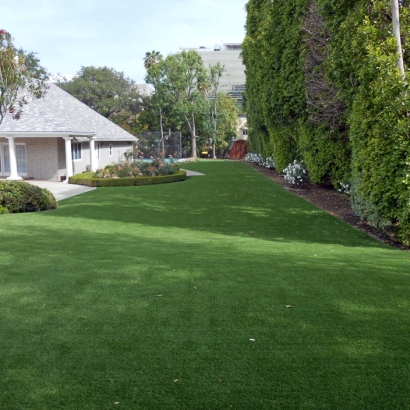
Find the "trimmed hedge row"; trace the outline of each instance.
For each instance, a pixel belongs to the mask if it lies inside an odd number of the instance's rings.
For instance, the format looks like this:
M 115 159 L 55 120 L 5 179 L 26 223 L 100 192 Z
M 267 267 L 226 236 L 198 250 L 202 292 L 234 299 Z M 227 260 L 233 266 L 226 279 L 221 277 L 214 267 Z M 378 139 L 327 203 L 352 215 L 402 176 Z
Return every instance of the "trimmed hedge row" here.
M 246 5 L 247 12 L 246 33 L 242 53 L 247 75 L 245 92 L 249 132 L 249 151 L 261 154 L 264 158 L 273 157 L 279 171 L 295 159 L 305 161 L 311 182 L 318 183 L 331 181 L 336 188 L 346 185 L 350 185 L 352 207 L 357 214 L 381 230 L 392 229 L 403 243 L 410 244 L 410 76 L 410 53 L 404 53 L 405 79 L 401 78 L 397 63 L 397 44 L 392 32 L 391 2 L 384 0 L 305 0 L 283 1 L 249 0 Z M 402 0 L 400 4 L 401 37 L 404 45 L 410 42 L 410 0 Z
M 21 181 L 0 181 L 0 214 L 31 212 L 53 209 L 57 208 L 57 203 L 55 197 L 49 190 Z
M 136 186 L 169 183 L 183 181 L 186 179 L 186 171 L 181 170 L 172 175 L 150 176 L 142 176 L 131 178 L 93 178 L 93 172 L 87 172 L 75 175 L 69 178 L 69 183 L 72 184 L 85 185 L 93 187 L 106 187 L 129 186 Z

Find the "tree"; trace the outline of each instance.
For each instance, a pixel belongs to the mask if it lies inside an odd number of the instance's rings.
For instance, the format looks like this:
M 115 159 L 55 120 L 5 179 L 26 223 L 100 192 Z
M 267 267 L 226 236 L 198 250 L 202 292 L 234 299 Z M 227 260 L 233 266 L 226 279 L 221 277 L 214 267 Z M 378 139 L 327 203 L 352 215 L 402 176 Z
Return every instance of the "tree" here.
M 227 94 L 220 92 L 217 98 L 217 116 L 215 140 L 217 148 L 222 149 L 227 148 L 232 137 L 237 137 L 238 121 L 238 109 L 236 105 L 235 100 Z
M 218 95 L 220 79 L 225 70 L 224 66 L 218 62 L 215 66 L 210 66 L 210 71 L 209 76 L 211 89 L 210 90 L 211 103 L 210 112 L 210 119 L 212 130 L 212 158 L 215 158 L 215 151 L 217 132 L 217 117 L 218 99 Z
M 393 33 L 395 37 L 397 44 L 398 64 L 401 74 L 401 75 L 404 80 L 405 75 L 403 59 L 403 55 L 401 43 L 400 31 L 399 8 L 399 0 L 391 0 L 392 6 L 392 19 Z
M 196 117 L 204 115 L 207 109 L 207 102 L 205 96 L 209 89 L 209 81 L 201 56 L 196 52 L 191 50 L 167 56 L 166 59 L 156 64 L 149 68 L 146 78 L 146 82 L 154 86 L 156 93 L 159 92 L 159 98 L 169 103 L 172 107 L 174 115 L 181 119 L 189 128 L 191 143 L 191 154 L 193 158 L 197 157 L 196 148 Z
M 157 64 L 162 61 L 163 61 L 163 57 L 161 53 L 158 51 L 153 50 L 152 52 L 146 52 L 146 54 L 144 58 L 143 57 L 144 62 L 144 66 L 146 69 L 146 70 L 150 69 L 153 65 Z
M 37 57 L 37 53 L 33 52 L 26 52 L 21 48 L 17 50 L 17 54 L 24 60 L 24 64 L 27 70 L 33 78 L 42 80 L 46 81 L 50 79 L 50 74 L 45 67 L 41 66 L 39 58 Z
M 59 82 L 58 85 L 63 89 L 105 117 L 116 122 L 114 117 L 121 118 L 135 118 L 136 114 L 141 110 L 141 103 L 140 96 L 134 81 L 127 77 L 125 77 L 123 72 L 118 72 L 112 68 L 104 67 L 85 67 L 83 66 L 74 78 L 70 81 Z
M 152 52 L 146 52 L 146 55 L 144 59 L 144 65 L 147 70 L 146 82 L 154 87 L 154 93 L 150 100 L 151 105 L 159 114 L 159 120 L 160 132 L 162 148 L 162 153 L 166 152 L 165 151 L 164 146 L 163 123 L 163 109 L 167 104 L 167 100 L 164 94 L 165 89 L 164 84 L 162 80 L 162 75 L 160 63 L 164 60 L 162 54 L 158 51 L 153 50 Z
M 19 119 L 23 113 L 23 109 L 24 105 L 28 104 L 27 95 L 31 95 L 35 98 L 40 98 L 44 96 L 46 92 L 47 86 L 43 80 L 33 78 L 33 74 L 26 68 L 24 55 L 18 53 L 13 45 L 11 34 L 1 28 L 0 33 L 0 124 L 1 124 L 7 112 L 11 113 L 14 119 Z

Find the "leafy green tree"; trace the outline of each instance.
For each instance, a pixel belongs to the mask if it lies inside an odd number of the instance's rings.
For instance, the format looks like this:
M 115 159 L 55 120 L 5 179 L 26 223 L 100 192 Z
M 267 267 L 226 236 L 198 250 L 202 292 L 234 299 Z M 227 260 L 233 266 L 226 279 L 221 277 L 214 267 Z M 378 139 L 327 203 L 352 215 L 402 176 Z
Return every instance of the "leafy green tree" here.
M 237 136 L 237 131 L 239 122 L 238 115 L 238 108 L 234 99 L 224 92 L 218 92 L 216 100 L 216 119 L 215 123 L 211 118 L 211 113 L 214 109 L 215 98 L 208 98 L 208 112 L 206 116 L 202 117 L 198 125 L 200 135 L 206 137 L 206 142 L 202 143 L 202 148 L 208 147 L 208 140 L 211 145 L 215 143 L 215 154 L 213 154 L 214 159 L 217 153 L 226 150 L 232 138 Z
M 144 61 L 144 65 L 147 71 L 146 81 L 154 87 L 154 92 L 149 101 L 152 108 L 153 109 L 158 112 L 161 141 L 163 154 L 165 152 L 164 147 L 163 118 L 164 110 L 170 104 L 165 96 L 166 88 L 163 79 L 163 75 L 160 64 L 163 60 L 163 56 L 157 51 L 153 50 L 152 52 L 147 52 Z
M 217 119 L 218 111 L 218 94 L 220 83 L 220 79 L 225 70 L 224 66 L 219 62 L 213 66 L 210 66 L 209 72 L 210 90 L 210 117 L 209 117 L 212 130 L 212 158 L 215 158 L 215 151 L 217 135 L 217 129 L 218 123 Z
M 7 112 L 11 113 L 14 119 L 19 119 L 23 113 L 23 109 L 24 105 L 28 104 L 27 95 L 31 95 L 35 98 L 40 98 L 45 95 L 47 87 L 43 80 L 33 78 L 33 74 L 26 68 L 24 55 L 18 53 L 13 45 L 11 34 L 1 28 L 0 33 L 0 124 L 1 124 Z
M 216 148 L 221 149 L 226 149 L 232 137 L 237 137 L 238 122 L 239 124 L 238 115 L 238 108 L 236 104 L 234 99 L 227 94 L 220 92 L 217 98 L 217 112 L 216 133 L 215 138 L 216 144 Z
M 197 157 L 196 142 L 196 119 L 206 114 L 208 106 L 205 97 L 209 89 L 209 80 L 200 55 L 196 52 L 191 50 L 167 56 L 163 61 L 150 67 L 147 71 L 146 82 L 154 86 L 155 92 L 158 96 L 159 101 L 167 102 L 172 108 L 173 115 L 179 119 L 180 124 L 185 123 L 189 129 L 191 144 L 191 157 Z
M 114 68 L 89 66 L 88 68 L 83 66 L 74 78 L 70 81 L 64 81 L 57 83 L 60 87 L 105 117 L 115 122 L 124 120 L 124 118 L 131 120 L 136 118 L 136 114 L 141 111 L 141 101 L 140 96 L 134 81 L 125 76 L 123 72 L 117 72 Z M 117 116 L 117 121 L 114 120 Z
M 27 70 L 33 78 L 42 80 L 46 81 L 50 79 L 50 74 L 45 67 L 40 65 L 40 60 L 37 56 L 37 53 L 25 51 L 21 48 L 16 51 L 20 59 L 21 58 L 24 60 L 24 64 Z

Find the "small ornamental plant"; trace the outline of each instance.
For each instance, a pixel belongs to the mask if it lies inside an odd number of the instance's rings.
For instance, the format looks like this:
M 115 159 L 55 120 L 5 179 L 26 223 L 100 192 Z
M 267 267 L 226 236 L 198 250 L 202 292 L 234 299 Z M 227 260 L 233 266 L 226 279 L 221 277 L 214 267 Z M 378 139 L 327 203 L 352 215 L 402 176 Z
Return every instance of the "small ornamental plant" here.
M 263 157 L 259 154 L 255 153 L 248 153 L 245 157 L 246 162 L 255 163 L 261 166 L 264 166 L 264 161 Z
M 299 162 L 295 159 L 294 162 L 289 164 L 283 171 L 284 175 L 284 179 L 293 185 L 300 185 L 305 182 L 307 175 L 304 162 L 303 161 Z
M 350 195 L 351 194 L 351 190 L 350 185 L 349 183 L 344 183 L 339 181 L 338 183 L 338 187 L 337 191 L 343 193 Z
M 144 159 L 144 155 L 143 151 L 140 150 L 138 146 L 134 145 L 133 147 L 129 149 L 123 154 L 125 159 L 129 161 L 138 160 L 142 160 Z
M 267 157 L 264 163 L 264 166 L 269 169 L 274 169 L 276 168 L 275 161 L 273 157 Z
M 265 160 L 261 154 L 253 153 L 248 153 L 245 157 L 245 162 L 255 163 L 260 166 L 265 167 L 269 169 L 274 169 L 276 168 L 275 163 L 275 161 L 273 157 L 267 157 Z

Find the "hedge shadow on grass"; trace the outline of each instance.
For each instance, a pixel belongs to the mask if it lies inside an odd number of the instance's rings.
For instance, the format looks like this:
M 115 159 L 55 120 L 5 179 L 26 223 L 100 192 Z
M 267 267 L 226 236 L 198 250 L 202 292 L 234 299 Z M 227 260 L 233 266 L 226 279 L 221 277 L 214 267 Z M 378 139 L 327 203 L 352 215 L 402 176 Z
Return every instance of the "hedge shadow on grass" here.
M 9 244 L 0 257 L 2 330 L 1 345 L 3 368 L 1 408 L 105 408 L 118 401 L 126 408 L 216 408 L 232 406 L 238 409 L 271 408 L 279 403 L 281 408 L 300 408 L 305 406 L 343 408 L 356 404 L 363 408 L 404 407 L 409 393 L 406 374 L 410 363 L 407 338 L 410 327 L 408 267 L 394 250 L 350 249 L 348 256 L 340 246 L 326 255 L 301 254 L 284 246 L 273 248 L 264 240 L 227 241 L 210 233 L 193 243 L 174 236 L 175 227 L 167 238 L 155 227 L 130 231 L 123 222 L 114 237 L 109 235 L 111 227 L 97 222 L 70 218 L 64 227 L 38 214 L 37 225 L 19 215 L 11 222 L 12 232 L 0 231 L 0 237 Z M 18 229 L 21 223 L 27 230 Z

